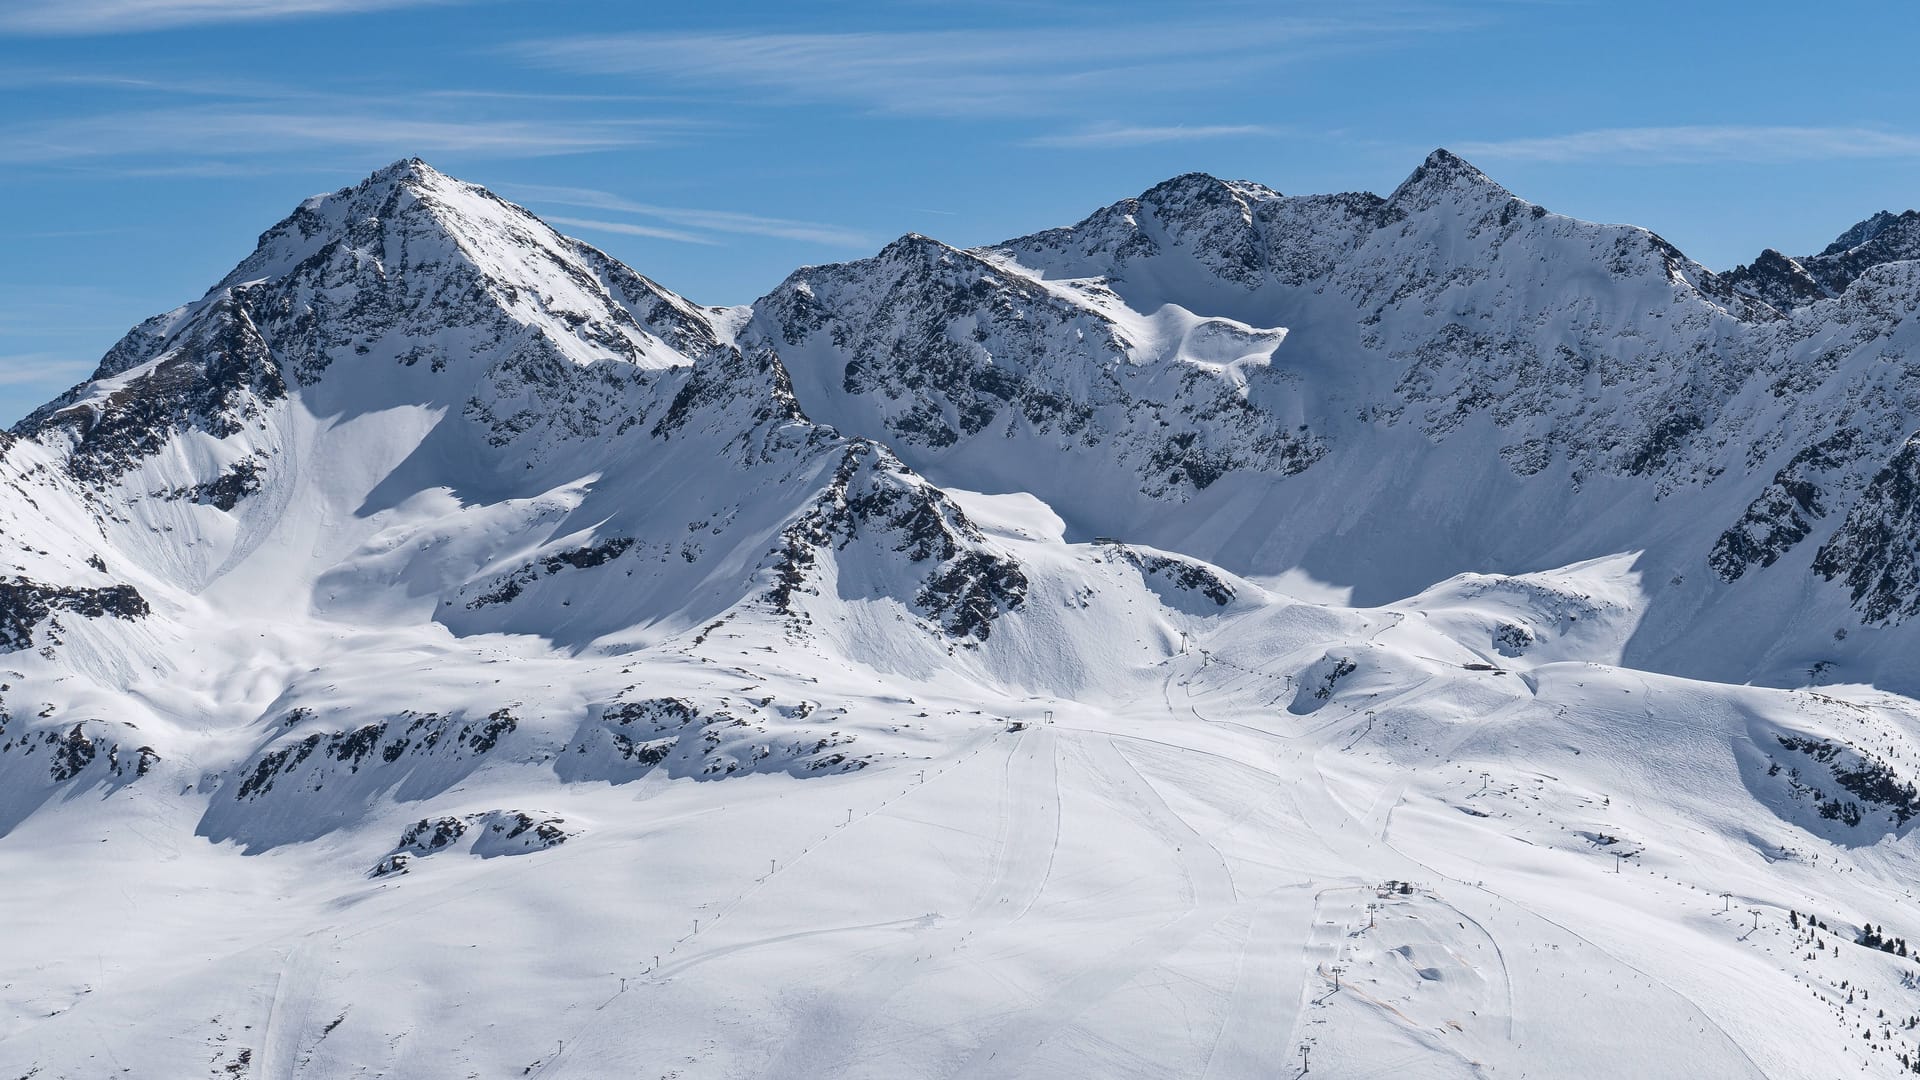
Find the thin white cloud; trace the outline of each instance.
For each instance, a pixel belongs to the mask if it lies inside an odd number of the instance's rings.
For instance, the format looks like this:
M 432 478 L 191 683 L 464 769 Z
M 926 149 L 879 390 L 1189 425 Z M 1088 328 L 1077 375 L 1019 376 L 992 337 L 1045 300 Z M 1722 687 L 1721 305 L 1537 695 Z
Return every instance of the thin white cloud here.
M 860 248 L 872 246 L 871 238 L 857 231 L 836 225 L 727 211 L 665 206 L 636 202 L 612 193 L 590 189 L 539 185 L 508 185 L 501 189 L 517 198 L 535 204 L 583 207 L 650 218 L 687 229 L 709 232 L 751 235 L 841 247 Z M 581 223 L 578 219 L 549 217 L 549 221 Z M 613 223 L 598 221 L 593 224 L 604 228 Z
M 1059 148 L 1121 148 L 1155 144 L 1233 138 L 1269 137 L 1279 133 L 1276 129 L 1263 125 L 1178 125 L 1162 126 L 1099 127 L 1081 131 L 1039 136 L 1024 141 L 1023 145 Z
M 1464 17 L 1360 10 L 1337 17 L 1305 17 L 1136 25 L 1098 24 L 987 31 L 963 30 L 835 33 L 633 33 L 553 38 L 516 45 L 509 50 L 534 63 L 578 73 L 651 77 L 732 90 L 760 90 L 786 102 L 841 102 L 885 112 L 950 115 L 1058 113 L 1071 102 L 1105 97 L 1119 91 L 1158 87 L 1196 88 L 1229 85 L 1313 51 L 1359 43 L 1374 44 L 1462 26 Z
M 629 223 L 561 216 L 543 215 L 542 219 L 548 224 L 687 243 L 711 245 L 716 242 L 710 238 L 682 231 Z
M 95 368 L 94 363 L 45 353 L 27 353 L 23 354 L 0 355 L 0 386 L 53 386 L 65 388 L 83 379 Z
M 47 35 L 95 35 L 128 33 L 224 22 L 256 21 L 301 16 L 359 13 L 401 7 L 454 2 L 458 0 L 9 0 L 0 11 L 0 33 Z
M 1553 136 L 1461 143 L 1455 148 L 1467 158 L 1554 163 L 1601 161 L 1618 164 L 1772 163 L 1844 159 L 1920 157 L 1920 135 L 1860 127 L 1701 125 L 1599 129 Z
M 0 163 L 49 164 L 135 157 L 156 158 L 178 164 L 209 158 L 242 157 L 318 148 L 384 153 L 427 153 L 456 152 L 503 157 L 532 157 L 633 147 L 659 141 L 663 127 L 634 121 L 470 119 L 404 115 L 358 102 L 271 109 L 207 107 L 128 111 L 67 119 L 54 123 L 0 129 Z
M 301 92 L 257 81 L 214 77 L 164 78 L 121 72 L 26 65 L 15 65 L 0 71 L 0 87 L 44 89 L 80 88 L 194 97 L 220 97 L 257 99 L 305 96 Z
M 618 104 L 675 102 L 683 100 L 669 95 L 629 94 L 605 94 L 492 90 L 464 88 L 441 88 L 419 91 L 420 96 L 437 99 L 524 102 L 543 104 Z

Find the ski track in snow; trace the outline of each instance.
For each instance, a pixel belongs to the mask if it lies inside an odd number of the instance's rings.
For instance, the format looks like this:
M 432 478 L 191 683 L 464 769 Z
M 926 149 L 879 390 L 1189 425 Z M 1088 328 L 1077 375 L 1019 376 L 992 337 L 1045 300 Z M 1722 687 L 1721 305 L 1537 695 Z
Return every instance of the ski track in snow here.
M 1039 725 L 1018 735 L 1006 757 L 998 809 L 998 827 L 991 873 L 981 893 L 963 918 L 940 920 L 908 943 L 911 952 L 890 948 L 882 961 L 823 995 L 814 1012 L 792 1019 L 791 1032 L 763 1076 L 844 1076 L 861 1062 L 875 1060 L 868 1029 L 892 1002 L 926 974 L 930 966 L 1023 918 L 1044 890 L 1058 843 L 1060 814 L 1056 737 L 1052 725 Z

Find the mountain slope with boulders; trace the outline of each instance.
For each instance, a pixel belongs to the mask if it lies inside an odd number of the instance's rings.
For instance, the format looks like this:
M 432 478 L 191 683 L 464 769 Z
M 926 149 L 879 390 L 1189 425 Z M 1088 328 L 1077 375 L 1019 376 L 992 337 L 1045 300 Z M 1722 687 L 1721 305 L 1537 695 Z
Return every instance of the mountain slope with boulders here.
M 1821 1076 L 1920 1069 L 1920 958 L 1908 956 L 1919 756 L 1920 528 L 1920 245 L 1914 212 L 1875 214 L 1818 254 L 1712 272 L 1649 231 L 1550 213 L 1442 149 L 1391 192 L 1305 196 L 1189 173 L 1062 227 L 971 250 L 908 234 L 866 260 L 802 268 L 751 306 L 701 307 L 486 191 L 408 159 L 301 205 L 205 296 L 131 329 L 87 380 L 0 434 L 0 862 L 17 950 L 0 997 L 0 1075 L 345 1076 L 1268 1076 L 1299 1061 L 1346 1076 L 1389 1059 L 1409 1075 Z

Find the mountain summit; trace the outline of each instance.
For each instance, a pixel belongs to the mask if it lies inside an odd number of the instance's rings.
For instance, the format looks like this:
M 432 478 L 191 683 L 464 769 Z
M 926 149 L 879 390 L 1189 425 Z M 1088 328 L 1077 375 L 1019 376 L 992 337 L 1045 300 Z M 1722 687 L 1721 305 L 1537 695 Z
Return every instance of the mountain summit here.
M 1556 215 L 1438 149 L 1389 194 L 1287 195 L 1261 184 L 1186 173 L 1060 227 L 969 250 L 910 233 L 863 260 L 802 268 L 751 306 L 701 307 L 486 191 L 410 158 L 301 205 L 203 297 L 131 329 L 86 381 L 30 415 L 0 442 L 0 913 L 20 933 L 0 1060 L 13 1074 L 96 1075 L 113 1059 L 166 1075 L 629 1075 L 642 1067 L 703 1076 L 1268 1075 L 1302 1057 L 1336 1075 L 1393 1059 L 1424 1075 L 1890 1075 L 1920 1055 L 1906 1024 L 1876 1011 L 1905 994 L 1920 714 L 1912 659 L 1920 627 L 1919 220 L 1877 213 L 1810 257 L 1777 252 L 1717 275 L 1648 230 Z

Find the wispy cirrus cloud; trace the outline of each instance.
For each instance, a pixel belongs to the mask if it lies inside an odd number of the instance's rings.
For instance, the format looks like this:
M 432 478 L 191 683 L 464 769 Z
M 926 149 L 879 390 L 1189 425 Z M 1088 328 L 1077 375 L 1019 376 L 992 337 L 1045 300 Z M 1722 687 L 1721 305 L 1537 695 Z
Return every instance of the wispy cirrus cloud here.
M 844 103 L 878 111 L 930 115 L 1005 115 L 1064 111 L 1068 104 L 1144 87 L 1197 88 L 1228 85 L 1301 56 L 1301 50 L 1374 45 L 1460 27 L 1475 21 L 1456 13 L 1412 13 L 1363 7 L 1347 15 L 1115 25 L 1109 22 L 994 30 L 879 31 L 834 33 L 672 32 L 559 37 L 510 46 L 509 51 L 536 65 L 592 74 L 663 78 L 694 85 L 761 92 L 788 103 Z
M 542 220 L 552 225 L 686 243 L 712 245 L 717 242 L 711 238 L 684 231 L 627 222 L 619 222 L 595 219 L 586 219 L 568 216 L 542 215 Z
M 1043 135 L 1023 140 L 1023 145 L 1059 148 L 1123 148 L 1156 144 L 1236 138 L 1263 138 L 1279 134 L 1278 129 L 1263 125 L 1174 125 L 1170 126 L 1129 126 L 1097 127 L 1079 131 Z
M 1468 158 L 1553 163 L 1604 161 L 1617 164 L 1779 163 L 1857 158 L 1920 158 L 1920 134 L 1856 127 L 1737 125 L 1691 125 L 1683 126 L 1597 129 L 1561 135 L 1460 143 L 1456 150 Z
M 268 107 L 218 105 L 123 111 L 0 128 L 0 164 L 59 164 L 108 159 L 149 158 L 176 163 L 223 157 L 249 158 L 300 150 L 345 150 L 369 154 L 425 154 L 455 152 L 501 157 L 536 157 L 633 147 L 655 143 L 685 126 L 675 122 L 620 119 L 533 119 L 444 117 L 403 112 L 366 100 L 285 102 Z
M 665 206 L 634 201 L 613 193 L 583 188 L 543 185 L 505 185 L 499 190 L 529 204 L 579 207 L 648 218 L 677 228 L 619 223 L 606 220 L 545 216 L 549 222 L 659 238 L 711 243 L 712 238 L 701 233 L 719 233 L 758 236 L 838 247 L 861 248 L 872 246 L 872 239 L 863 233 L 836 225 L 731 211 Z
M 303 16 L 348 14 L 403 7 L 462 2 L 458 0 L 10 0 L 0 11 L 0 33 L 40 35 L 97 35 L 130 33 L 216 23 L 269 20 Z
M 55 67 L 44 65 L 10 65 L 0 71 L 0 87 L 45 90 L 98 90 L 148 94 L 156 96 L 268 99 L 300 96 L 300 92 L 254 80 L 243 80 L 216 76 L 160 77 L 94 68 Z

